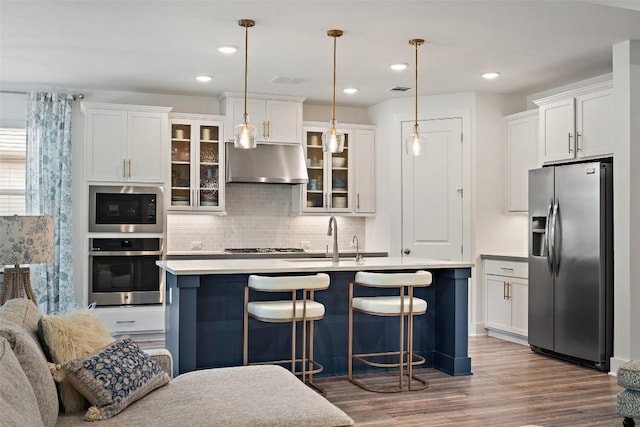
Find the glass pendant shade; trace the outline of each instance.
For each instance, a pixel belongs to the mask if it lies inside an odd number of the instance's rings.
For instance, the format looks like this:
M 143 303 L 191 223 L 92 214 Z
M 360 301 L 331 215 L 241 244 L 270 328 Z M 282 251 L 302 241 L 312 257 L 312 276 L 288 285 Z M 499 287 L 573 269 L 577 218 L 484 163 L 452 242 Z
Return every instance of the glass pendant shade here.
M 344 148 L 344 133 L 340 131 L 336 128 L 336 120 L 331 120 L 330 124 L 330 128 L 322 133 L 322 143 L 323 151 L 333 153 L 339 153 L 343 152 Z
M 257 144 L 256 137 L 256 127 L 249 123 L 248 116 L 246 114 L 243 123 L 239 124 L 234 127 L 234 147 L 242 149 L 251 149 L 256 148 Z
M 405 138 L 406 153 L 413 156 L 419 156 L 423 155 L 426 151 L 426 139 L 424 135 L 420 133 L 419 129 L 417 125 L 414 126 L 414 131 L 412 134 Z
M 255 26 L 255 21 L 248 19 L 243 19 L 238 22 L 240 26 L 245 28 L 245 50 L 244 73 L 244 107 L 243 122 L 234 127 L 234 136 L 233 140 L 235 148 L 244 149 L 253 149 L 257 147 L 256 135 L 257 133 L 256 127 L 249 123 L 249 116 L 247 112 L 247 85 L 248 63 L 248 28 Z

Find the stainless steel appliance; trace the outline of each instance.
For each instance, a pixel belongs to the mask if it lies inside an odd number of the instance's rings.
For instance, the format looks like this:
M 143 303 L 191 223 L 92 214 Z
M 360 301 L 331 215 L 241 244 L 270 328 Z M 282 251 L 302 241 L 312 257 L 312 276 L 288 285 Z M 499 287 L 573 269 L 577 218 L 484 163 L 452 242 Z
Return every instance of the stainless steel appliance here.
M 308 176 L 303 149 L 300 144 L 288 144 L 268 143 L 258 144 L 256 148 L 250 150 L 235 148 L 232 143 L 226 143 L 226 150 L 227 159 L 226 168 L 226 182 L 259 183 L 274 183 L 293 184 L 308 183 Z
M 528 341 L 534 351 L 564 358 L 607 371 L 613 351 L 613 188 L 612 162 L 592 162 L 549 167 L 529 171 L 529 317 Z
M 89 232 L 139 232 L 160 233 L 164 232 L 163 209 L 163 192 L 161 187 L 113 186 L 89 186 Z
M 159 304 L 163 302 L 164 290 L 164 280 L 160 270 L 156 263 L 162 256 L 162 240 L 158 238 L 128 238 L 124 239 L 114 238 L 95 238 L 90 240 L 89 265 L 89 302 L 99 305 L 120 305 Z

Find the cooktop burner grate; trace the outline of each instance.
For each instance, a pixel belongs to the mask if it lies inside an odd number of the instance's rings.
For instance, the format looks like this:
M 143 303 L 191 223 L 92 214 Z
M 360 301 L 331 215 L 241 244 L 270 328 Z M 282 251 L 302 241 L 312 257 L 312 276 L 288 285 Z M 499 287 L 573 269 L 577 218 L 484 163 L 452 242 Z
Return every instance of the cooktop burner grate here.
M 225 248 L 224 252 L 235 253 L 300 253 L 304 252 L 304 249 L 298 248 Z

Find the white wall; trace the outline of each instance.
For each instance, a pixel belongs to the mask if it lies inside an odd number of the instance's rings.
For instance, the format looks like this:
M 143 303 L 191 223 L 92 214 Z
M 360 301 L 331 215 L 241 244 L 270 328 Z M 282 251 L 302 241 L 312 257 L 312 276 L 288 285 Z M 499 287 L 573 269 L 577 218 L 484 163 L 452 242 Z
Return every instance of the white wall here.
M 0 127 L 24 127 L 26 124 L 26 94 L 6 93 L 0 93 Z
M 503 117 L 513 112 L 522 101 L 521 97 L 510 97 L 481 93 L 476 93 L 473 131 L 474 135 L 472 153 L 472 231 L 473 261 L 476 266 L 474 273 L 476 286 L 470 288 L 470 334 L 484 334 L 484 289 L 482 278 L 484 274 L 480 254 L 527 254 L 528 249 L 527 226 L 527 214 L 511 214 L 505 213 L 506 156 L 505 151 L 505 127 Z
M 481 269 L 479 256 L 483 253 L 527 253 L 527 221 L 525 215 L 508 215 L 504 213 L 504 179 L 505 175 L 504 128 L 503 116 L 511 113 L 524 104 L 524 98 L 484 94 L 459 93 L 444 95 L 419 97 L 419 120 L 441 117 L 464 116 L 465 143 L 463 150 L 463 163 L 465 167 L 465 210 L 468 221 L 465 225 L 467 237 L 465 243 L 465 258 L 476 263 L 470 282 L 470 334 L 484 333 Z M 366 219 L 367 250 L 387 250 L 394 256 L 400 256 L 402 247 L 401 174 L 401 121 L 412 118 L 414 105 L 412 97 L 387 101 L 370 108 L 369 113 L 376 126 L 377 213 L 375 217 Z
M 336 119 L 338 123 L 361 124 L 375 124 L 370 118 L 367 110 L 363 108 L 345 107 L 336 106 Z M 303 103 L 303 120 L 308 121 L 318 121 L 325 122 L 328 124 L 331 118 L 332 110 L 331 105 L 324 105 Z
M 640 171 L 636 165 L 640 162 L 640 74 L 640 41 L 626 41 L 613 46 L 614 117 L 616 133 L 614 137 L 615 144 L 614 159 L 614 330 L 614 356 L 611 361 L 611 371 L 615 372 L 620 365 L 626 361 L 640 358 L 640 311 L 635 307 L 640 299 L 640 265 L 637 261 L 640 257 L 640 193 Z

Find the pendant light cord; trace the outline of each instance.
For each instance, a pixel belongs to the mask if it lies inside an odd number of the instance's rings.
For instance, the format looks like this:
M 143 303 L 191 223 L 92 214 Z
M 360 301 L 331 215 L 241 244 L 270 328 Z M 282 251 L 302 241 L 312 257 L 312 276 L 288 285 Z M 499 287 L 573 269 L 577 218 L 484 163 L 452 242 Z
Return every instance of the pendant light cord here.
M 334 34 L 333 39 L 334 43 L 333 50 L 333 91 L 332 114 L 332 121 L 335 121 L 336 113 L 336 65 L 337 57 L 336 53 L 337 47 L 337 38 Z
M 418 121 L 418 47 L 419 45 L 416 41 L 415 46 L 415 109 L 414 107 L 415 115 L 415 125 L 416 131 L 417 133 Z
M 247 118 L 247 96 L 248 76 L 247 78 L 248 72 L 248 26 L 245 26 L 245 57 L 244 90 L 244 112 L 243 121 L 246 125 L 248 121 Z

